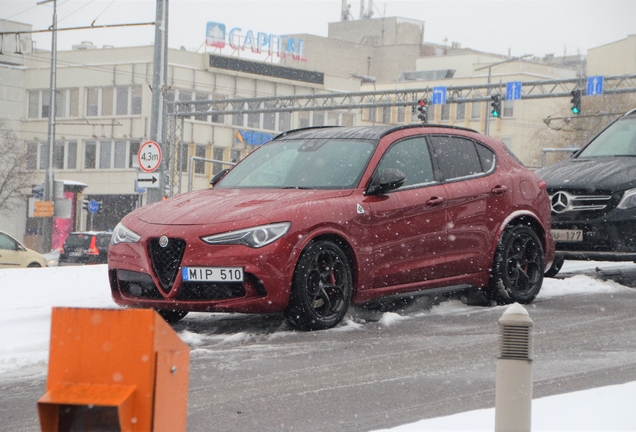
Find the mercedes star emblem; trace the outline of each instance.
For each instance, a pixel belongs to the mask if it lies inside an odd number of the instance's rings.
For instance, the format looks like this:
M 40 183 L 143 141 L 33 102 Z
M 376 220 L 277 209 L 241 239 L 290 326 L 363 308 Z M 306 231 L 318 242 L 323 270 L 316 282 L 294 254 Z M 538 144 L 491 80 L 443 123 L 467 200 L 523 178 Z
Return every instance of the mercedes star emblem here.
M 561 213 L 568 210 L 569 204 L 569 199 L 567 193 L 560 191 L 553 195 L 551 199 L 551 206 L 552 210 L 556 213 Z

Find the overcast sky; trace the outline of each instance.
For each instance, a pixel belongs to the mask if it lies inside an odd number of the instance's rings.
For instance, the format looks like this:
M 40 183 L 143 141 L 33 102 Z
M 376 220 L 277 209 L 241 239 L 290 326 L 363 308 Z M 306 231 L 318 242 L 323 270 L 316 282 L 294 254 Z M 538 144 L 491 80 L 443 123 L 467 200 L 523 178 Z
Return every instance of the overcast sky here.
M 375 0 L 374 16 L 401 17 L 425 21 L 425 41 L 439 44 L 458 42 L 464 47 L 500 54 L 543 56 L 547 54 L 586 54 L 588 49 L 619 40 L 636 33 L 636 0 L 554 0 L 550 1 L 528 0 Z M 175 48 L 199 49 L 204 44 L 206 21 L 224 22 L 228 29 L 233 27 L 273 34 L 308 33 L 327 37 L 328 23 L 340 20 L 341 0 L 332 0 L 169 0 L 169 46 Z M 94 25 L 116 24 L 154 21 L 156 0 L 58 0 L 58 28 Z M 96 45 L 130 46 L 151 44 L 155 38 L 153 26 L 142 27 L 101 29 L 59 32 L 58 49 L 63 50 L 83 41 L 91 41 Z M 36 0 L 0 0 L 0 18 L 32 24 L 34 30 L 48 28 L 52 21 L 52 3 L 36 6 Z M 50 34 L 42 33 L 33 35 L 37 48 L 51 50 Z M 360 0 L 349 0 L 354 17 L 359 18 Z

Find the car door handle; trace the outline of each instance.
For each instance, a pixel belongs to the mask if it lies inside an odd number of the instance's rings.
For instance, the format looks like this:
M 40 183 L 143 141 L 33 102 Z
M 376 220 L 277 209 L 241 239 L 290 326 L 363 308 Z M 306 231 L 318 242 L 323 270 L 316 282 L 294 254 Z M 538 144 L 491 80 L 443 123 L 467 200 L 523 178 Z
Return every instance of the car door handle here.
M 433 206 L 441 204 L 446 200 L 442 197 L 433 197 L 426 201 L 427 206 L 428 205 Z
M 501 185 L 497 185 L 490 191 L 494 194 L 498 195 L 506 193 L 508 190 L 507 186 Z

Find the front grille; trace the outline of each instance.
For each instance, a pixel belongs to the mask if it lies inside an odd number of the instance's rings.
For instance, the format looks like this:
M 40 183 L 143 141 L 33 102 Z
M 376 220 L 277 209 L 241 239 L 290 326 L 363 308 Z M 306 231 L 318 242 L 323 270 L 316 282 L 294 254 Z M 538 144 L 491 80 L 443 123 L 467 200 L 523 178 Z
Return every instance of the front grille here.
M 169 238 L 167 246 L 162 248 L 159 244 L 159 239 L 155 238 L 150 240 L 148 245 L 148 249 L 154 271 L 161 284 L 161 288 L 166 292 L 169 292 L 175 280 L 185 250 L 186 244 L 185 240 L 176 238 Z
M 190 282 L 183 283 L 177 296 L 177 300 L 218 300 L 242 297 L 247 295 L 242 283 L 238 282 L 230 283 L 191 282 Z
M 612 198 L 612 195 L 599 195 L 577 194 L 576 192 L 572 192 L 559 190 L 550 195 L 552 211 L 558 214 L 568 212 L 593 211 L 597 211 L 606 209 Z

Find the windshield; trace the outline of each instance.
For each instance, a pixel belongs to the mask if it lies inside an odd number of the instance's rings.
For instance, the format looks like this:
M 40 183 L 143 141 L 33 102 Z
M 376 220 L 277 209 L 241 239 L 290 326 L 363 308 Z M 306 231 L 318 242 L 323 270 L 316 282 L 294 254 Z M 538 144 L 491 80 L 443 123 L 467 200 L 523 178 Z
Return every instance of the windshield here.
M 227 174 L 215 188 L 291 188 L 314 189 L 347 189 L 356 187 L 375 147 L 375 141 L 366 140 L 320 139 L 304 139 L 302 140 L 292 140 L 274 141 L 263 146 L 249 156 Z
M 610 126 L 594 139 L 577 157 L 584 157 L 588 158 L 595 157 L 620 156 L 636 156 L 636 117 L 630 116 L 617 121 Z

